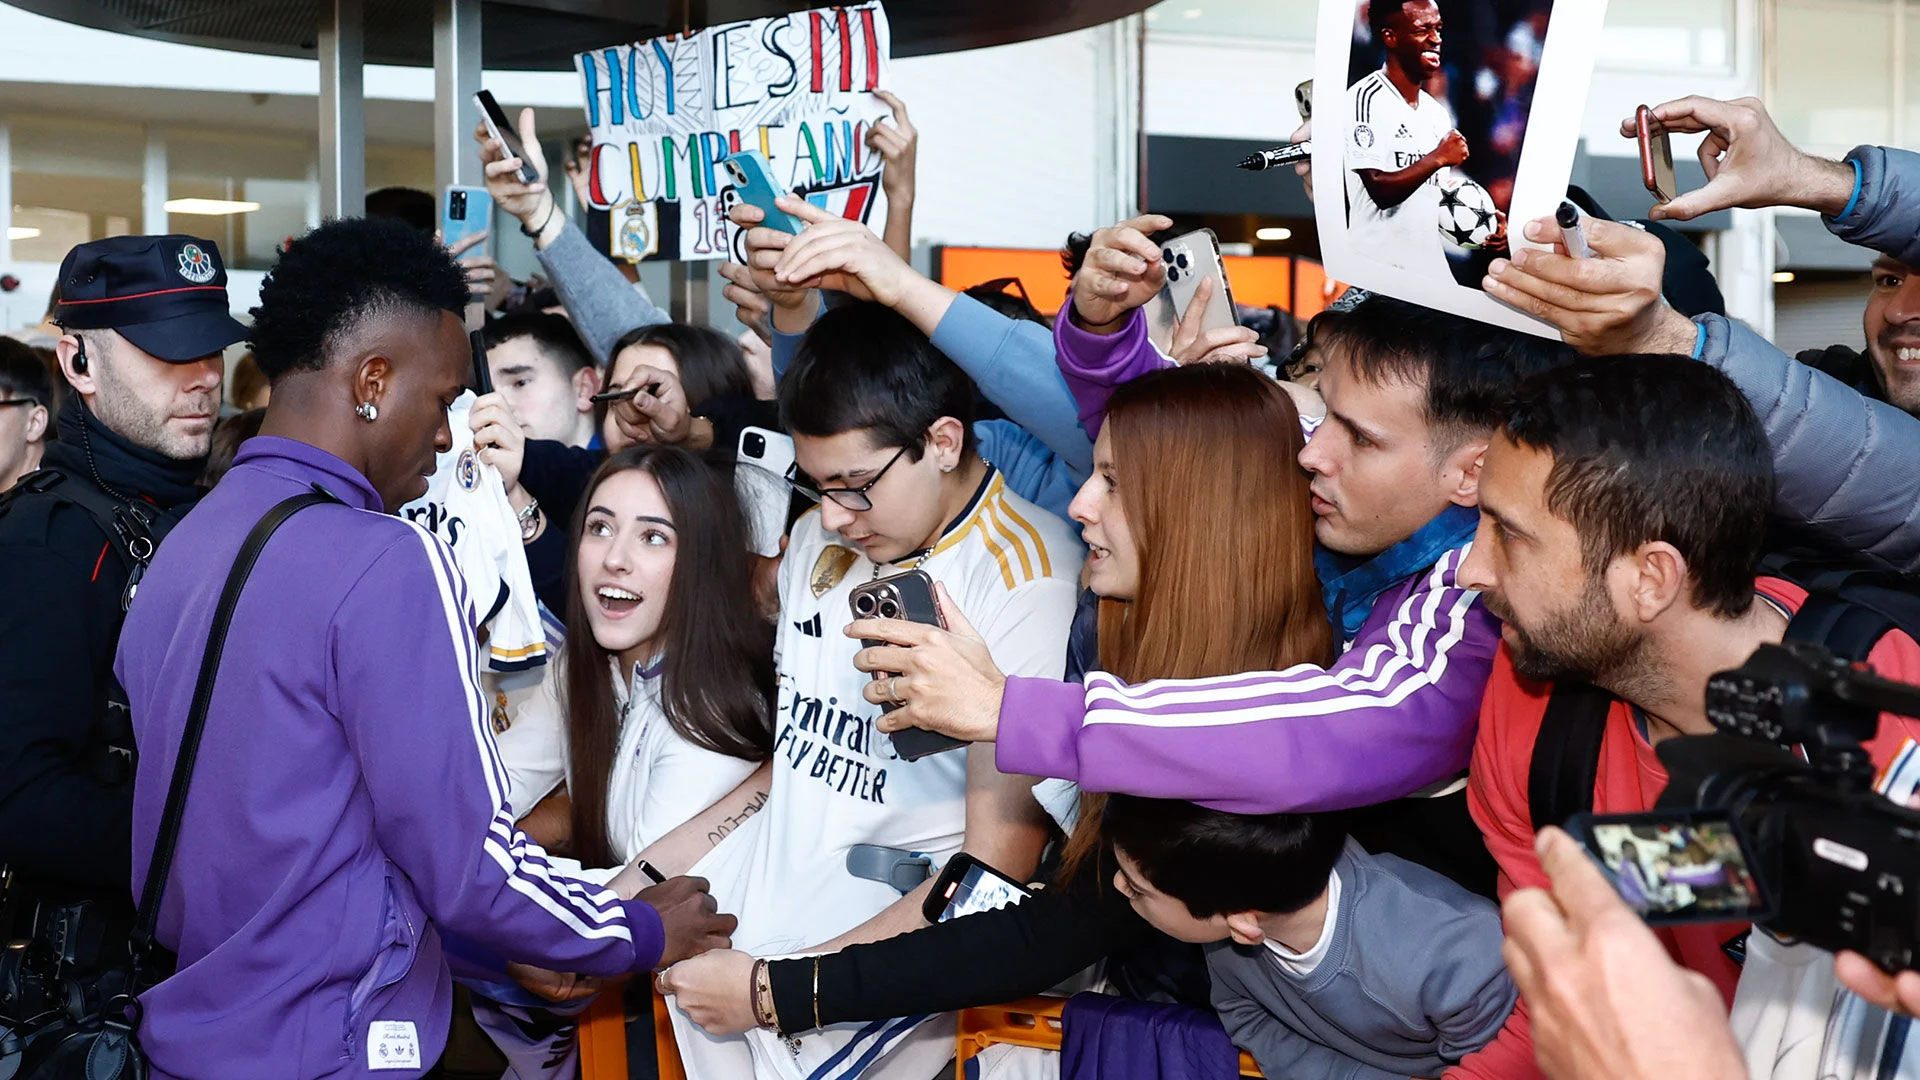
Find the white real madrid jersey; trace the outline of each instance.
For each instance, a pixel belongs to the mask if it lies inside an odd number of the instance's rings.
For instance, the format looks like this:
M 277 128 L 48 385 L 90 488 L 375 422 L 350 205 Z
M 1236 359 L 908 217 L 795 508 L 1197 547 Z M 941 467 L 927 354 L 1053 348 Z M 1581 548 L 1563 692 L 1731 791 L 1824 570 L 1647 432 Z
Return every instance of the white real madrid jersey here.
M 1392 265 L 1413 270 L 1444 266 L 1444 255 L 1438 232 L 1439 186 L 1455 172 L 1450 167 L 1439 169 L 1396 207 L 1383 208 L 1375 202 L 1359 174 L 1360 170 L 1398 171 L 1410 166 L 1435 149 L 1455 125 L 1448 108 L 1423 90 L 1417 92 L 1417 106 L 1409 104 L 1381 69 L 1369 74 L 1351 87 L 1353 123 L 1345 147 L 1349 237 L 1355 250 Z
M 453 443 L 449 451 L 436 456 L 436 468 L 425 495 L 403 507 L 401 513 L 429 529 L 453 550 L 482 624 L 488 628 L 487 666 L 496 671 L 520 670 L 546 663 L 547 647 L 521 537 L 521 529 L 497 469 L 478 460 L 468 417 L 476 396 L 469 390 L 456 400 L 447 415 Z
M 861 644 L 842 633 L 851 620 L 849 592 L 858 584 L 916 567 L 944 585 L 1008 675 L 1061 676 L 1083 551 L 1068 524 L 1008 490 L 997 470 L 990 470 L 975 499 L 917 564 L 878 566 L 821 525 L 817 509 L 797 521 L 779 574 L 778 687 L 773 777 L 767 806 L 707 855 L 691 872 L 708 879 L 721 909 L 739 916 L 733 947 L 765 957 L 815 946 L 861 924 L 901 898 L 896 889 L 846 872 L 847 850 L 862 842 L 926 853 L 938 868 L 965 840 L 966 752 L 954 751 L 903 762 L 874 723 L 881 710 L 861 697 L 870 677 L 852 665 Z M 876 1032 L 850 1025 L 807 1036 L 798 1059 L 775 1040 L 752 1045 L 753 1073 L 760 1076 L 804 1076 L 854 1039 L 874 1039 Z M 675 1012 L 676 1030 L 691 1076 L 696 1080 L 743 1075 L 748 1051 L 739 1038 L 712 1040 Z M 951 1027 L 943 1044 L 928 1039 L 929 1075 L 951 1055 Z M 905 1046 L 914 1024 L 904 1024 L 887 1036 Z M 875 1059 L 862 1048 L 843 1064 Z

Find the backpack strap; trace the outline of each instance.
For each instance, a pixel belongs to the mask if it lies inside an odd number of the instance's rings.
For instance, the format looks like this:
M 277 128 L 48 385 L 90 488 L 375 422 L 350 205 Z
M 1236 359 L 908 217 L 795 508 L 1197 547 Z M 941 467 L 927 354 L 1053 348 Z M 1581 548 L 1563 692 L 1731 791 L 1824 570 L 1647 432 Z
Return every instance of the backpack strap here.
M 87 513 L 132 568 L 121 599 L 122 613 L 127 609 L 165 531 L 159 518 L 137 504 L 122 501 L 85 479 L 76 480 L 59 468 L 44 468 L 22 478 L 0 498 L 0 515 L 17 500 L 43 496 L 77 507 Z
M 301 509 L 339 500 L 316 483 L 309 491 L 287 498 L 271 508 L 246 537 L 225 583 L 212 618 L 157 837 L 139 903 L 137 920 L 131 936 L 136 986 L 154 944 L 159 910 L 183 819 L 186 798 L 211 701 L 211 696 L 231 621 L 244 586 L 265 545 L 277 529 Z
M 1528 778 L 1528 799 L 1531 822 L 1536 831 L 1548 825 L 1562 826 L 1571 815 L 1592 811 L 1599 759 L 1608 719 L 1615 699 L 1607 692 L 1584 682 L 1563 681 L 1555 683 L 1534 744 Z

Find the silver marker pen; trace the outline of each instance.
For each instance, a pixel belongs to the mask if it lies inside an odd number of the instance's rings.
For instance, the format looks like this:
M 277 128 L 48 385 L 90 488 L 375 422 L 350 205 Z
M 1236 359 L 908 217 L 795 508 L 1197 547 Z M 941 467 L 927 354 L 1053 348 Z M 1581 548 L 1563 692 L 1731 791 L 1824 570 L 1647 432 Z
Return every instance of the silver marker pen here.
M 1555 219 L 1562 231 L 1564 244 L 1570 257 L 1586 259 L 1592 257 L 1593 253 L 1588 245 L 1581 221 L 1582 216 L 1577 206 L 1569 200 L 1563 200 L 1555 211 Z

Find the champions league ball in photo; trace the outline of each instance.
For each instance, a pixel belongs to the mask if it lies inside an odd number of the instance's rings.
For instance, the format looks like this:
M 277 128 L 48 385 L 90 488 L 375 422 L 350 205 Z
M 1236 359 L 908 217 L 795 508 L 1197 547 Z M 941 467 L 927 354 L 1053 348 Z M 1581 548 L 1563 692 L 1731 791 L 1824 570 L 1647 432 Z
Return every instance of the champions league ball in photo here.
M 1438 206 L 1437 227 L 1444 240 L 1456 246 L 1471 249 L 1480 248 L 1497 231 L 1498 213 L 1490 194 L 1481 185 L 1470 179 L 1462 179 L 1453 183 L 1442 185 Z

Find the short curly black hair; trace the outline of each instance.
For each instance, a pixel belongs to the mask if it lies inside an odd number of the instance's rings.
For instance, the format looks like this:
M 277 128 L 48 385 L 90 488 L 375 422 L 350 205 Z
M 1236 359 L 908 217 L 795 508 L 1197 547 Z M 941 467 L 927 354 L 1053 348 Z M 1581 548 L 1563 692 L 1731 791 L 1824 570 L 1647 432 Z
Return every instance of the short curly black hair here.
M 394 310 L 431 314 L 442 310 L 461 315 L 469 298 L 464 273 L 449 252 L 431 236 L 392 220 L 344 218 L 329 221 L 290 243 L 262 284 L 259 305 L 251 310 L 254 323 L 249 339 L 257 365 L 271 383 L 292 370 L 320 370 L 326 366 L 332 348 L 370 316 Z

